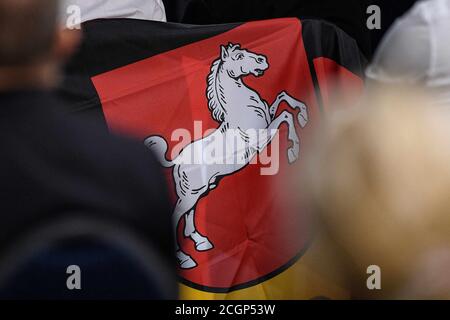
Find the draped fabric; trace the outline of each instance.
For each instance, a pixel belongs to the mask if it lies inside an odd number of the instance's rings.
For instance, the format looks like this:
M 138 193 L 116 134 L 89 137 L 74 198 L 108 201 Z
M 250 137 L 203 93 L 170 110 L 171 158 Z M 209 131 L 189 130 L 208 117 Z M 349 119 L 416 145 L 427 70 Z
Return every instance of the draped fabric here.
M 286 299 L 323 297 L 346 298 L 346 290 L 326 272 L 313 269 L 311 262 L 320 254 L 315 243 L 311 220 L 306 209 L 300 210 L 296 201 L 301 190 L 293 189 L 289 178 L 301 171 L 305 144 L 326 113 L 337 107 L 335 101 L 350 105 L 363 89 L 362 75 L 366 63 L 354 40 L 333 25 L 320 21 L 288 18 L 236 24 L 200 26 L 121 19 L 107 19 L 88 22 L 83 25 L 84 41 L 76 56 L 68 65 L 60 94 L 70 105 L 70 112 L 95 119 L 112 132 L 127 135 L 144 143 L 160 157 L 172 195 L 175 223 L 174 233 L 178 240 L 177 260 L 183 298 L 220 299 Z M 246 149 L 251 156 L 241 163 L 176 162 L 190 151 L 196 155 L 200 147 L 216 146 L 217 142 L 211 138 L 223 137 L 232 129 L 243 130 L 273 128 L 279 130 L 267 143 Z M 201 148 L 201 160 L 208 153 Z M 239 154 L 240 150 L 233 149 L 232 155 Z

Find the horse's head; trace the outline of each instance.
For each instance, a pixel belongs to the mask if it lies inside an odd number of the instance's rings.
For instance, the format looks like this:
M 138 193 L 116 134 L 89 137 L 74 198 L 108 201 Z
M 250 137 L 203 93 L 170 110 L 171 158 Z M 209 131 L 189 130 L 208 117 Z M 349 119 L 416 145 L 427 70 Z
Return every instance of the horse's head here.
M 232 78 L 238 78 L 252 74 L 257 77 L 263 75 L 265 70 L 269 69 L 267 58 L 263 55 L 256 54 L 244 49 L 241 49 L 239 44 L 234 45 L 230 43 L 228 46 L 221 46 L 221 58 L 224 68 Z

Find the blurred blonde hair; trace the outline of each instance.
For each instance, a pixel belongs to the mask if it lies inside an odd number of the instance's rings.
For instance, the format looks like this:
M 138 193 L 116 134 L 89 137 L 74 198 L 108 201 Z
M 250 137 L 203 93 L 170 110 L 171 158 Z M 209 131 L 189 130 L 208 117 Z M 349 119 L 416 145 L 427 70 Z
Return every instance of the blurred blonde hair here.
M 313 148 L 309 152 L 308 166 L 303 179 L 302 191 L 315 212 L 320 214 L 322 224 L 337 247 L 341 248 L 352 266 L 361 274 L 369 265 L 381 266 L 383 280 L 382 291 L 375 293 L 364 291 L 365 281 L 356 285 L 355 297 L 409 298 L 450 297 L 450 284 L 444 288 L 418 288 L 405 291 L 407 287 L 414 287 L 415 277 L 427 277 L 425 269 L 429 270 L 429 259 L 425 257 L 433 252 L 450 249 L 450 111 L 430 106 L 426 97 L 415 94 L 411 90 L 379 95 L 366 102 L 365 106 L 337 113 L 329 117 L 321 127 Z M 348 275 L 351 281 L 369 276 L 365 274 Z M 440 279 L 431 279 L 426 285 L 439 286 Z M 448 278 L 446 274 L 441 275 L 443 279 Z

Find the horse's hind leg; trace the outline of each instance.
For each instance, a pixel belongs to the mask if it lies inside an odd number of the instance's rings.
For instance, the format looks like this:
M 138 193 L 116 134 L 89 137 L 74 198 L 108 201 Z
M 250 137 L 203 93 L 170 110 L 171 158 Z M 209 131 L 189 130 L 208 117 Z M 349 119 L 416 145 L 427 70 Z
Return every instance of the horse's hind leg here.
M 193 208 L 189 213 L 185 215 L 185 226 L 184 235 L 194 241 L 196 250 L 201 252 L 210 250 L 214 248 L 213 244 L 210 242 L 208 238 L 200 234 L 197 230 L 195 224 L 195 211 Z
M 189 269 L 196 268 L 197 264 L 194 259 L 185 253 L 181 250 L 178 241 L 178 229 L 179 223 L 181 219 L 186 213 L 192 209 L 193 205 L 191 205 L 189 200 L 185 198 L 179 198 L 178 200 L 172 217 L 175 228 L 175 237 L 176 251 L 176 255 L 180 268 L 185 269 Z

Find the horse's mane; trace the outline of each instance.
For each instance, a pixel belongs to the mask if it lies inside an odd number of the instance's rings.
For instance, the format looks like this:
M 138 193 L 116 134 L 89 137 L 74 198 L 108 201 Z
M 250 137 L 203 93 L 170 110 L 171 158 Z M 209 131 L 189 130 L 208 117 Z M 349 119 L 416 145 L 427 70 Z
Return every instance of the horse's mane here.
M 210 74 L 208 76 L 207 99 L 208 97 L 208 107 L 212 114 L 213 119 L 219 122 L 225 122 L 225 114 L 227 113 L 223 105 L 226 104 L 225 97 L 223 93 L 224 90 L 222 86 L 218 81 L 218 74 L 222 61 L 221 59 L 217 59 L 212 65 Z

